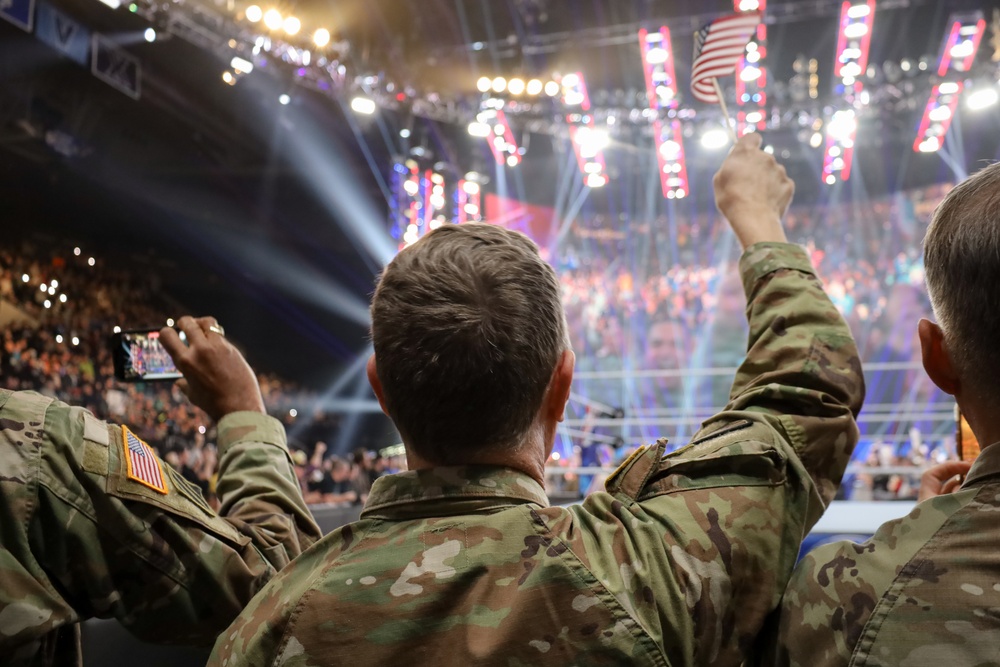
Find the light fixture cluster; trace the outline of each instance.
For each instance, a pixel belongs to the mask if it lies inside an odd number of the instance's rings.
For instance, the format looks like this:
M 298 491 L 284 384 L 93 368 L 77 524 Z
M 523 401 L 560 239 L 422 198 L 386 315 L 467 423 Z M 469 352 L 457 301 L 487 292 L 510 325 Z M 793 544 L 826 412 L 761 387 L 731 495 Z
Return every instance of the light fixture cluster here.
M 742 135 L 755 130 L 763 130 L 766 124 L 767 92 L 767 71 L 765 66 L 767 53 L 767 25 L 762 21 L 757 27 L 754 39 L 748 43 L 744 57 L 738 62 L 736 74 L 737 122 L 738 132 Z M 766 8 L 766 0 L 734 0 L 734 10 L 739 11 L 757 11 L 764 12 Z
M 299 35 L 303 27 L 300 19 L 293 15 L 283 15 L 279 9 L 272 7 L 265 10 L 260 5 L 252 4 L 245 8 L 243 15 L 248 22 L 255 24 L 261 23 L 271 34 L 280 33 L 292 37 Z M 312 43 L 316 48 L 325 48 L 330 44 L 331 36 L 329 29 L 321 27 L 313 32 L 311 37 Z
M 552 80 L 544 80 L 533 78 L 528 80 L 518 77 L 508 79 L 502 76 L 491 77 L 483 76 L 477 80 L 477 90 L 482 93 L 491 93 L 497 95 L 507 94 L 517 97 L 523 96 L 536 97 L 543 95 L 554 97 L 558 95 L 560 90 L 558 83 Z
M 942 146 L 965 86 L 963 75 L 969 72 L 985 30 L 985 20 L 981 11 L 956 14 L 951 16 L 949 33 L 942 46 L 937 73 L 944 80 L 933 88 L 925 108 L 914 144 L 914 151 L 928 153 L 937 152 Z M 983 88 L 969 97 L 969 106 L 975 109 L 988 105 L 990 88 Z M 997 94 L 993 88 L 993 98 Z
M 588 187 L 595 188 L 603 187 L 608 181 L 603 151 L 610 143 L 610 137 L 606 129 L 598 129 L 591 111 L 590 100 L 582 72 L 567 73 L 560 77 L 561 99 L 567 113 L 566 118 L 569 128 L 570 139 L 585 183 Z
M 843 106 L 834 112 L 827 123 L 823 167 L 823 181 L 830 185 L 849 179 L 852 166 L 857 129 L 857 109 L 866 104 L 867 94 L 862 89 L 861 77 L 867 69 L 872 29 L 875 13 L 875 0 L 863 0 L 843 3 L 840 17 L 838 42 L 834 73 L 836 78 L 835 93 L 841 97 Z
M 451 180 L 442 172 L 436 169 L 422 169 L 416 160 L 410 159 L 394 164 L 393 177 L 393 197 L 391 202 L 392 234 L 399 242 L 399 248 L 402 249 L 414 243 L 427 233 L 445 224 L 457 224 L 481 220 L 481 177 L 473 172 L 467 173 L 463 178 Z
M 638 31 L 647 88 L 647 98 L 650 110 L 656 114 L 654 125 L 654 136 L 661 186 L 664 197 L 671 199 L 682 198 L 688 195 L 688 182 L 681 124 L 677 119 L 664 119 L 661 111 L 678 107 L 676 74 L 669 29 L 665 25 L 655 32 Z
M 491 151 L 498 164 L 514 167 L 520 163 L 525 152 L 523 148 L 519 147 L 503 110 L 504 104 L 503 100 L 496 98 L 488 98 L 483 100 L 475 121 L 469 124 L 468 129 L 470 135 L 488 140 Z

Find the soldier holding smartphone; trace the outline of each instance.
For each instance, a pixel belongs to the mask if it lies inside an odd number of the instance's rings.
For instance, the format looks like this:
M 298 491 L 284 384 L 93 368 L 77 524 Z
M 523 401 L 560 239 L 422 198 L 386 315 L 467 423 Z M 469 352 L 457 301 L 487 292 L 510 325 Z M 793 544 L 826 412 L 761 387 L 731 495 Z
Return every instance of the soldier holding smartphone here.
M 185 378 L 178 382 L 191 401 L 218 422 L 220 511 L 214 512 L 197 489 L 166 464 L 127 427 L 101 422 L 87 411 L 32 392 L 0 391 L 0 650 L 7 665 L 72 665 L 80 662 L 79 622 L 91 617 L 117 618 L 141 639 L 176 644 L 209 645 L 260 588 L 282 567 L 320 537 L 320 533 L 306 507 L 293 471 L 282 426 L 266 414 L 255 374 L 213 319 L 184 317 L 177 323 L 188 344 L 171 328 L 161 330 L 160 339 Z

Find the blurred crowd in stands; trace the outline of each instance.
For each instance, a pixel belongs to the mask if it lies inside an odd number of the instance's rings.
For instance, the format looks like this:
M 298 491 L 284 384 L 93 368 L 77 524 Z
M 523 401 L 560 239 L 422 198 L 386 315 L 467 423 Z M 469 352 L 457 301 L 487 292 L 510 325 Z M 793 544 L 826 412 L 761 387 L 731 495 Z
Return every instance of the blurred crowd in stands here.
M 73 247 L 54 248 L 27 241 L 0 250 L 0 388 L 29 389 L 88 409 L 101 418 L 126 424 L 212 500 L 218 460 L 210 418 L 189 403 L 171 382 L 122 383 L 115 379 L 108 338 L 119 328 L 156 328 L 166 323 L 165 314 L 184 311 L 164 295 L 154 273 L 137 267 L 112 266 Z M 299 417 L 298 412 L 315 400 L 315 395 L 274 375 L 260 375 L 260 386 L 269 412 L 290 428 L 300 419 L 307 418 L 308 426 L 296 429 L 297 439 L 291 445 L 297 473 L 310 503 L 362 503 L 375 476 L 399 469 L 401 461 L 364 451 L 354 452 L 349 459 L 333 456 L 319 439 L 336 434 L 337 417 L 315 409 Z
M 121 383 L 115 380 L 108 340 L 115 327 L 154 328 L 185 309 L 165 296 L 155 273 L 139 266 L 113 265 L 78 248 L 26 241 L 0 250 L 0 388 L 33 389 L 90 410 L 100 417 L 127 424 L 211 498 L 218 460 L 210 419 L 188 403 L 172 383 Z M 739 249 L 715 215 L 694 214 L 647 222 L 597 216 L 578 219 L 552 259 L 559 273 L 579 370 L 725 367 L 738 365 L 745 347 L 744 297 L 735 264 Z M 808 247 L 823 281 L 857 337 L 866 361 L 914 361 L 913 332 L 917 318 L 930 312 L 925 295 L 919 245 L 931 211 L 948 188 L 939 186 L 857 206 L 849 202 L 814 209 L 794 208 L 786 219 L 789 238 Z M 286 424 L 297 473 L 309 503 L 362 504 L 375 478 L 405 467 L 399 452 L 330 452 L 325 443 L 337 433 L 338 416 L 316 407 L 316 395 L 274 375 L 261 375 L 260 384 L 269 412 Z M 688 405 L 719 406 L 725 402 L 730 376 L 701 394 L 679 379 L 644 378 L 632 388 L 637 403 L 673 409 L 686 392 Z M 876 499 L 911 497 L 918 479 L 908 474 L 858 474 L 848 477 L 845 494 Z M 857 466 L 918 468 L 941 452 L 911 447 L 891 437 L 856 460 Z M 594 445 L 578 435 L 553 466 L 612 466 L 636 442 L 626 441 L 620 451 Z M 869 382 L 869 404 L 917 403 L 915 374 Z M 580 494 L 600 483 L 600 476 L 556 473 L 550 481 L 554 493 Z M 661 435 L 643 432 L 644 441 Z M 616 392 L 626 385 L 615 379 Z M 885 429 L 875 435 L 895 435 Z

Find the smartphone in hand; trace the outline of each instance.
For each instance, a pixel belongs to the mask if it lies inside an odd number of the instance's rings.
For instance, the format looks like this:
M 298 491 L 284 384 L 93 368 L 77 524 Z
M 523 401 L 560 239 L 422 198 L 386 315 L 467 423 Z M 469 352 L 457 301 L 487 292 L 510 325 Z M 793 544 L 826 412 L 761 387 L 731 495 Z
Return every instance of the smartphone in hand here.
M 112 336 L 110 343 L 116 379 L 124 382 L 171 381 L 181 378 L 182 374 L 177 370 L 172 358 L 160 342 L 159 329 L 149 330 L 139 330 L 123 331 Z M 181 333 L 182 341 L 185 335 Z

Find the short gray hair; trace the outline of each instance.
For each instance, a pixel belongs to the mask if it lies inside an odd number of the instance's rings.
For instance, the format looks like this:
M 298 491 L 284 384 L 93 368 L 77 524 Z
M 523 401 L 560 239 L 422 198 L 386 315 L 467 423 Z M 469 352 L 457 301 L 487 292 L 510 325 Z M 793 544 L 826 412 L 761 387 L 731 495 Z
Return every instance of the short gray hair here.
M 924 240 L 924 259 L 927 286 L 936 317 L 943 330 L 951 357 L 963 379 L 994 395 L 1000 395 L 1000 270 L 1000 163 L 986 167 L 951 190 L 936 210 Z

